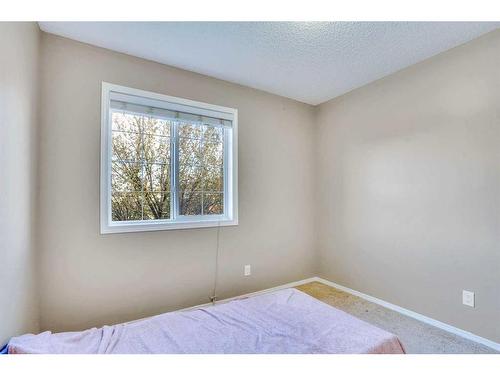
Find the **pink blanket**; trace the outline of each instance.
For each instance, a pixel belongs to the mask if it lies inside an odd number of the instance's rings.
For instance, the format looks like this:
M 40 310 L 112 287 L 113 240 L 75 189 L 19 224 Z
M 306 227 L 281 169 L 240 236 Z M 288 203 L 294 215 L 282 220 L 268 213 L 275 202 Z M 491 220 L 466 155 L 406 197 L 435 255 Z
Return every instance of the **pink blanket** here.
M 371 325 L 295 289 L 286 289 L 280 291 L 188 311 L 167 313 L 138 321 L 77 332 L 59 333 L 44 332 L 37 335 L 28 334 L 10 339 L 8 347 L 9 353 L 404 353 L 404 349 L 396 336 Z

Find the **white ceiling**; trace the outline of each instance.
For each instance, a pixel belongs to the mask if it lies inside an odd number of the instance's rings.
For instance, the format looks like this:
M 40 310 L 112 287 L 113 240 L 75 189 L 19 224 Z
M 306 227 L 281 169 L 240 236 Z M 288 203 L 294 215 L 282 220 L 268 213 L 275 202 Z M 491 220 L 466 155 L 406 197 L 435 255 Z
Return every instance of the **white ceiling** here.
M 500 26 L 500 23 L 426 22 L 255 22 L 248 23 L 234 22 L 39 22 L 41 30 L 87 43 L 248 86 L 315 105 L 333 98 L 453 47 L 473 39 Z

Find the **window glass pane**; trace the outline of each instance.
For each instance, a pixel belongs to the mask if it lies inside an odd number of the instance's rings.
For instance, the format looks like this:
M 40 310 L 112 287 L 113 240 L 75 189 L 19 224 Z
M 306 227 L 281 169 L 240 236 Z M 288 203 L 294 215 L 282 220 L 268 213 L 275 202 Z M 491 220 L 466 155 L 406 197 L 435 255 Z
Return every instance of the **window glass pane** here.
M 205 142 L 203 146 L 204 184 L 204 192 L 222 192 L 224 189 L 223 162 L 223 143 Z
M 209 165 L 203 169 L 204 174 L 203 179 L 203 190 L 206 192 L 223 192 L 224 188 L 223 170 L 222 166 L 213 165 Z
M 180 215 L 202 215 L 202 193 L 198 193 L 184 192 L 184 191 L 180 193 L 179 201 L 180 203 L 179 205 Z
M 179 124 L 179 137 L 195 138 L 200 139 L 202 138 L 205 127 L 201 125 L 197 124 L 192 124 L 183 122 Z
M 170 163 L 170 137 L 157 136 L 150 134 L 143 134 L 144 156 L 144 161 L 147 163 L 157 162 L 158 163 Z
M 151 192 L 147 191 L 144 195 L 144 220 L 149 220 L 170 219 L 170 192 Z
M 183 164 L 179 166 L 179 190 L 187 193 L 199 191 L 203 191 L 203 168 L 199 166 L 188 164 Z
M 223 140 L 223 127 L 205 126 L 204 137 L 205 141 L 216 142 L 222 142 Z
M 113 160 L 122 161 L 140 161 L 142 158 L 143 149 L 142 146 L 141 135 L 137 133 L 131 133 L 119 131 L 112 131 L 112 156 Z
M 219 215 L 223 214 L 223 193 L 208 193 L 210 194 L 205 193 L 203 197 L 203 215 L 210 215 L 215 214 Z
M 112 221 L 119 221 L 142 220 L 142 195 L 140 192 L 134 193 L 129 193 L 113 192 L 111 206 L 112 204 Z
M 112 167 L 111 186 L 113 192 L 140 192 L 142 189 L 142 166 L 140 163 L 118 162 L 112 162 Z
M 143 117 L 145 116 L 138 114 L 133 114 L 117 111 L 112 111 L 112 130 L 117 131 L 135 132 L 138 133 L 142 130 Z
M 112 200 L 112 220 L 119 221 L 170 219 L 170 193 L 171 128 L 172 122 L 143 115 L 134 115 L 117 112 L 112 112 L 112 174 L 111 178 Z
M 153 163 L 144 163 L 144 178 L 143 182 L 144 186 L 144 191 L 149 192 L 153 192 L 170 191 L 170 168 L 169 164 Z
M 147 134 L 153 134 L 159 136 L 164 136 L 169 137 L 171 132 L 171 128 L 172 122 L 169 120 L 152 117 L 146 117 L 145 115 L 143 122 L 143 127 L 142 131 Z
M 203 163 L 205 166 L 218 167 L 222 167 L 223 161 L 223 143 L 219 142 L 215 143 L 216 142 L 209 142 L 205 141 L 202 147 Z
M 203 162 L 202 139 L 183 138 L 179 138 L 179 163 L 182 165 L 186 164 L 195 165 L 201 165 Z
M 179 199 L 180 215 L 200 215 L 223 214 L 224 169 L 223 164 L 223 128 L 210 126 L 189 125 L 183 124 L 179 129 L 179 134 L 185 136 L 189 135 L 194 138 L 179 137 Z

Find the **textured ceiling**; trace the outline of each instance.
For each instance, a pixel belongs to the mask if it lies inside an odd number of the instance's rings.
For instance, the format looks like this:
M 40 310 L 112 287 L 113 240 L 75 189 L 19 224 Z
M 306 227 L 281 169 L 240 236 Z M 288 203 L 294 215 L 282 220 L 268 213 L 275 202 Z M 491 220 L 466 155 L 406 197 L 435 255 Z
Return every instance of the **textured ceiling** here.
M 262 22 L 241 23 L 234 22 L 39 22 L 42 30 L 94 45 L 140 57 L 263 90 L 314 105 L 328 100 L 446 50 L 475 38 L 500 26 L 500 23 L 430 22 Z

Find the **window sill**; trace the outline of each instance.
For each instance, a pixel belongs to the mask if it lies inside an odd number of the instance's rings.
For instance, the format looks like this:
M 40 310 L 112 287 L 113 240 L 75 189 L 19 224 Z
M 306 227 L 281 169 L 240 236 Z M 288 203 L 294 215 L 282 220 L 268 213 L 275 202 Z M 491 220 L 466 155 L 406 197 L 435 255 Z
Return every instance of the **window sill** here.
M 101 234 L 125 233 L 140 232 L 158 231 L 173 230 L 192 229 L 216 227 L 233 226 L 238 225 L 238 220 L 233 220 L 224 219 L 220 220 L 191 220 L 172 222 L 156 222 L 152 223 L 140 222 L 135 223 L 131 222 L 118 223 L 110 225 L 101 225 Z

